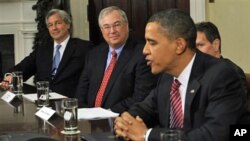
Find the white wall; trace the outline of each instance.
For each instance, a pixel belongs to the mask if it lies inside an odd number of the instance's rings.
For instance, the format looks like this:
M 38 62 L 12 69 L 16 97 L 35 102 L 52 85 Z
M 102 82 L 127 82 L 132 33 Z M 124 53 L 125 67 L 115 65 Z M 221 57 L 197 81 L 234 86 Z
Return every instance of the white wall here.
M 32 10 L 32 5 L 33 5 L 37 2 L 34 0 L 9 0 L 11 1 L 5 0 L 0 0 L 0 34 L 14 34 L 15 46 L 15 63 L 16 63 L 20 62 L 23 58 L 29 54 L 32 49 L 34 36 L 36 31 L 36 24 L 34 20 L 36 12 Z
M 78 37 L 82 39 L 89 40 L 89 23 L 87 17 L 87 12 L 88 0 L 71 0 L 70 3 L 71 7 L 71 11 L 73 24 L 73 37 Z
M 225 58 L 228 58 L 234 62 L 242 68 L 246 73 L 250 73 L 250 18 L 249 14 L 250 4 L 250 0 L 213 0 L 216 2 L 212 3 L 209 3 L 209 0 L 206 0 L 206 19 L 216 24 L 220 32 L 222 40 L 222 53 Z
M 0 34 L 14 34 L 14 42 L 15 64 L 19 63 L 20 61 L 32 51 L 33 43 L 34 38 L 37 31 L 36 28 L 35 18 L 36 16 L 36 12 L 32 10 L 32 6 L 36 3 L 36 0 L 0 0 Z M 32 84 L 32 79 L 31 79 L 27 82 L 31 84 Z M 0 42 L 0 46 L 1 48 L 1 44 Z
M 205 20 L 206 13 L 204 12 L 206 12 L 205 9 L 205 0 L 190 0 L 190 14 L 192 18 L 194 21 L 195 22 L 200 22 Z

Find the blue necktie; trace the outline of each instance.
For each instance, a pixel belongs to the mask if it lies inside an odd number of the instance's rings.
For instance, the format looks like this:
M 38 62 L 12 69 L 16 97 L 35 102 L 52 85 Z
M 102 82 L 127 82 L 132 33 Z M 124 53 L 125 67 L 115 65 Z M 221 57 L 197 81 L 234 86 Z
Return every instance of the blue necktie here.
M 59 50 L 61 47 L 61 45 L 57 45 L 56 47 L 56 51 L 53 61 L 52 74 L 53 75 L 55 75 L 57 71 L 60 61 L 60 54 Z

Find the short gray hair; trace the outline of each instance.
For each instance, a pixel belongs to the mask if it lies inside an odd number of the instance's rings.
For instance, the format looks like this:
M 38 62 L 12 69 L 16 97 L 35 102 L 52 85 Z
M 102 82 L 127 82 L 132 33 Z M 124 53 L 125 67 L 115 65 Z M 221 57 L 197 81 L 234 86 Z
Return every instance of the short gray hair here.
M 128 19 L 126 13 L 120 8 L 116 6 L 112 6 L 102 9 L 99 15 L 98 20 L 99 27 L 101 27 L 101 21 L 103 17 L 114 11 L 116 11 L 120 14 L 124 21 L 124 22 L 128 22 Z
M 55 14 L 59 14 L 65 23 L 70 25 L 71 28 L 72 24 L 72 20 L 71 17 L 66 11 L 58 9 L 51 9 L 47 14 L 45 19 L 46 21 L 46 25 L 48 25 L 48 18 L 53 15 Z

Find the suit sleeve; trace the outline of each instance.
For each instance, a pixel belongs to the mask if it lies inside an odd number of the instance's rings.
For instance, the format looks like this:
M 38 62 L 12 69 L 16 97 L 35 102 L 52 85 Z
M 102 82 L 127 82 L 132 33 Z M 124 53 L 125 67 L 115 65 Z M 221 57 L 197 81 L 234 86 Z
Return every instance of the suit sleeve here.
M 85 63 L 84 68 L 79 79 L 78 85 L 76 91 L 75 96 L 78 100 L 78 105 L 80 108 L 83 107 L 87 107 L 87 100 L 88 94 L 89 84 L 89 80 L 88 76 L 89 68 L 88 59 L 89 61 L 89 55 L 87 54 L 85 59 Z
M 23 81 L 25 81 L 29 79 L 30 77 L 36 73 L 36 55 L 37 49 L 36 49 L 31 53 L 30 54 L 30 55 L 26 57 L 19 63 L 8 71 L 11 72 L 15 71 L 19 70 L 17 71 L 22 71 L 23 73 Z
M 133 85 L 133 89 L 132 96 L 128 97 L 129 98 L 124 99 L 120 102 L 113 106 L 111 108 L 112 111 L 120 113 L 127 110 L 133 105 L 138 102 L 140 102 L 144 100 L 148 95 L 153 88 L 155 87 L 158 77 L 157 75 L 153 75 L 149 66 L 147 66 L 147 63 L 142 53 L 142 50 L 137 50 L 139 51 L 137 55 L 133 55 L 139 58 L 135 67 L 133 79 L 134 84 Z
M 190 117 L 184 117 L 190 119 L 184 121 L 184 137 L 183 137 L 185 141 L 225 141 L 229 140 L 229 129 L 230 125 L 238 123 L 240 118 L 244 111 L 244 107 L 246 96 L 239 77 L 235 71 L 231 67 L 227 67 L 226 68 L 224 64 L 223 67 L 219 66 L 215 67 L 203 76 L 199 82 L 200 83 L 200 87 L 196 94 L 195 100 L 191 103 L 197 108 L 191 108 L 190 111 L 184 110 L 190 113 Z M 160 102 L 165 102 L 168 100 L 161 98 L 161 93 L 158 89 L 158 85 L 143 102 L 139 103 L 132 107 L 129 111 L 133 116 L 139 115 L 144 121 L 148 127 L 152 129 L 147 140 L 152 141 L 160 140 L 160 134 L 168 128 L 167 124 L 162 124 L 166 121 L 159 121 L 158 126 L 154 126 L 150 125 L 150 121 L 154 121 L 159 119 L 159 114 L 164 111 L 159 111 L 159 109 L 163 109 L 159 105 Z M 189 127 L 185 126 L 185 121 L 189 122 L 188 123 Z M 198 110 L 191 110 L 196 109 Z
M 145 122 L 148 127 L 153 127 L 153 126 L 158 124 L 158 118 L 157 99 L 157 88 L 151 90 L 150 94 L 146 97 L 144 101 L 137 103 L 127 111 L 131 114 L 131 115 L 135 117 L 138 116 L 142 117 L 144 122 Z
M 191 117 L 189 125 L 192 127 L 186 128 L 184 122 L 184 141 L 225 141 L 229 140 L 229 135 L 230 128 L 229 130 L 230 125 L 235 124 L 239 121 L 240 117 L 243 112 L 244 108 L 244 102 L 246 98 L 244 91 L 244 89 L 241 84 L 240 79 L 234 70 L 228 67 L 221 68 L 220 66 L 214 68 L 214 70 L 210 71 L 209 75 L 203 76 L 207 78 L 203 80 L 205 82 L 201 82 L 200 95 L 198 102 L 201 108 L 196 111 L 190 111 Z M 149 136 L 149 141 L 160 139 L 160 133 L 165 129 L 157 128 L 153 128 L 153 129 Z M 202 85 L 206 82 L 207 84 Z

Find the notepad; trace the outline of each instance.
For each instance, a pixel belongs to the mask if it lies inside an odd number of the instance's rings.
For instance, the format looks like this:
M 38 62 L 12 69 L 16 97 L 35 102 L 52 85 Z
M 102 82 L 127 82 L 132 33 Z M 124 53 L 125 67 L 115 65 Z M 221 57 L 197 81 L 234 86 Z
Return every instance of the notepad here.
M 119 116 L 119 114 L 117 113 L 115 113 L 109 110 L 101 108 L 102 107 L 99 107 L 95 108 L 79 108 L 78 111 L 78 119 L 83 119 L 87 120 L 96 119 L 102 119 L 113 118 Z

